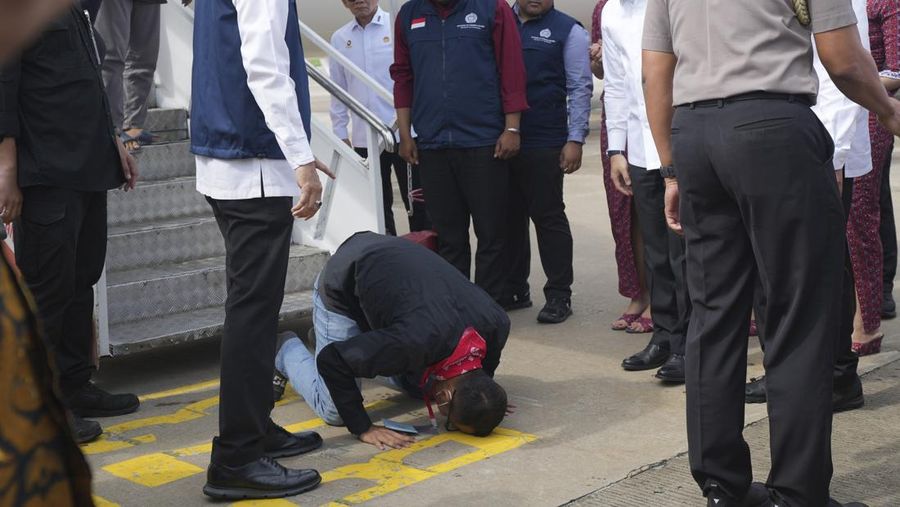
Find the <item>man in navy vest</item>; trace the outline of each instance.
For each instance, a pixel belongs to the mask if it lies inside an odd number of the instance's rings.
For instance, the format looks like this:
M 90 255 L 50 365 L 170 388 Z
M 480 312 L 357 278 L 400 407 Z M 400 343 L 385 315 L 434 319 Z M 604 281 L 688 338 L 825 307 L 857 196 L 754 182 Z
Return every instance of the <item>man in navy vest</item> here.
M 505 0 L 411 0 L 401 8 L 395 24 L 395 61 L 391 68 L 401 141 L 400 154 L 407 162 L 420 165 L 427 210 L 439 238 L 439 253 L 465 275 L 469 277 L 471 260 L 469 228 L 471 218 L 478 241 L 475 263 L 475 282 L 496 300 L 502 300 L 507 270 L 504 255 L 508 184 L 508 160 L 518 152 L 520 144 L 520 113 L 527 109 L 525 75 L 521 46 L 514 13 Z M 419 137 L 414 141 L 411 135 L 412 124 Z
M 222 341 L 219 436 L 215 438 L 204 493 L 218 499 L 269 498 L 295 495 L 316 487 L 322 481 L 317 471 L 287 469 L 272 459 L 297 455 L 321 447 L 322 439 L 312 431 L 294 435 L 272 422 L 273 394 L 270 384 L 274 367 L 277 322 L 283 299 L 294 218 L 310 218 L 319 210 L 322 188 L 316 170 L 329 171 L 315 160 L 309 145 L 310 113 L 308 82 L 300 38 L 296 3 L 289 0 L 209 0 L 197 3 L 195 13 L 191 139 L 191 148 L 197 160 L 197 189 L 208 198 L 225 241 L 227 289 L 224 330 Z M 299 203 L 292 208 L 293 198 L 299 196 Z
M 522 150 L 510 163 L 510 179 L 507 252 L 510 268 L 505 297 L 506 301 L 514 301 L 517 307 L 531 307 L 528 279 L 530 268 L 529 216 L 535 225 L 541 260 L 547 280 L 544 290 L 546 302 L 537 319 L 543 323 L 560 323 L 571 315 L 571 286 L 573 282 L 573 242 L 563 200 L 563 175 L 578 171 L 582 162 L 582 146 L 589 131 L 590 103 L 593 87 L 589 56 L 590 38 L 588 32 L 573 18 L 554 9 L 554 0 L 518 0 L 514 7 L 518 17 L 528 81 L 527 92 L 530 109 L 522 114 Z

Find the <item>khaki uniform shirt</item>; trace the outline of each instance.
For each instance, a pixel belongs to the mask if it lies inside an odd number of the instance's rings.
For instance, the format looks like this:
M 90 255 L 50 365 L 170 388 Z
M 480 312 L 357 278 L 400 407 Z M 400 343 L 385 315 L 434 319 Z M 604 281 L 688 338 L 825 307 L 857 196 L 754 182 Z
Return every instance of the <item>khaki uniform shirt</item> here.
M 818 91 L 818 80 L 814 71 L 811 34 L 825 32 L 855 24 L 856 19 L 850 0 L 807 0 L 812 21 L 809 26 L 801 25 L 794 13 L 789 0 L 648 0 L 643 36 L 643 49 L 647 50 L 674 53 L 677 59 L 673 93 L 674 105 L 729 97 L 745 93 L 762 91 L 775 93 L 808 94 L 814 99 Z

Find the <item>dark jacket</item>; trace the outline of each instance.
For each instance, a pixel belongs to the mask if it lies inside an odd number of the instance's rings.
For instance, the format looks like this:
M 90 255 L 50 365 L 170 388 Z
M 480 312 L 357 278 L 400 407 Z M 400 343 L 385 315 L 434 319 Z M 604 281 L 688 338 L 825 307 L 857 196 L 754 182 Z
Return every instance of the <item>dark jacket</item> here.
M 47 27 L 39 39 L 14 60 L 0 70 L 0 136 L 16 138 L 19 187 L 52 186 L 82 191 L 104 191 L 122 185 L 124 180 L 99 62 L 91 28 L 85 15 L 79 8 L 73 7 Z
M 510 323 L 506 314 L 489 295 L 469 281 L 457 270 L 434 252 L 404 239 L 365 232 L 352 236 L 334 254 L 320 276 L 318 290 L 327 309 L 356 320 L 363 334 L 325 347 L 318 356 L 318 369 L 328 388 L 339 414 L 351 432 L 358 435 L 369 429 L 371 422 L 363 407 L 361 394 L 354 379 L 411 374 L 413 379 L 427 367 L 451 355 L 465 329 L 472 325 L 487 342 L 487 353 L 482 367 L 491 376 L 500 363 L 500 356 L 508 336 Z

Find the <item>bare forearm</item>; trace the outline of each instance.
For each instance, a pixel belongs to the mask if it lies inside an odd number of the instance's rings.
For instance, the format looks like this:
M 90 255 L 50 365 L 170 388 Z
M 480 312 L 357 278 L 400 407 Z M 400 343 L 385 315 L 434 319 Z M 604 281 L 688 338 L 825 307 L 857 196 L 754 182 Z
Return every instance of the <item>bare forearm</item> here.
M 643 64 L 644 88 L 648 119 L 651 131 L 662 165 L 668 165 L 672 164 L 671 141 L 671 127 L 674 111 L 673 106 L 673 83 L 675 63 L 675 58 L 673 54 L 648 51 L 644 51 Z
M 886 77 L 881 77 L 881 81 L 883 85 L 887 90 L 888 92 L 892 93 L 897 92 L 900 88 L 900 80 Z
M 507 113 L 505 116 L 505 128 L 509 129 L 510 128 L 518 129 L 520 126 L 521 116 L 521 112 L 517 112 L 513 113 Z
M 17 168 L 17 150 L 15 140 L 14 138 L 5 138 L 0 144 L 0 174 L 16 174 Z
M 411 112 L 410 108 L 400 108 L 396 109 L 399 134 L 401 138 L 411 138 Z
M 871 56 L 860 43 L 857 28 L 852 26 L 815 35 L 815 41 L 822 62 L 835 84 L 845 96 L 881 117 L 893 114 L 893 109 L 884 85 L 878 74 L 877 68 Z

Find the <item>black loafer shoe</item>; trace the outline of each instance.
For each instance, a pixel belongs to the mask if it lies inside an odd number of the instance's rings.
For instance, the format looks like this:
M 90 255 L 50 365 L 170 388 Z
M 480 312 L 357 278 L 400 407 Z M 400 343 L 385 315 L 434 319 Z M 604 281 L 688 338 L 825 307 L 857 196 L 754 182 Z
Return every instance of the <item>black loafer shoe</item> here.
M 564 321 L 573 314 L 571 306 L 571 298 L 550 298 L 538 315 L 537 321 L 541 323 L 557 324 Z
M 264 439 L 264 451 L 266 455 L 271 458 L 282 458 L 299 455 L 305 453 L 315 450 L 321 447 L 323 443 L 321 436 L 315 432 L 309 431 L 292 434 L 283 428 L 277 425 L 273 425 Z
M 245 465 L 234 467 L 211 463 L 207 473 L 207 482 L 203 489 L 203 494 L 216 499 L 229 500 L 279 498 L 296 495 L 313 489 L 320 484 L 321 478 L 317 471 L 309 469 L 302 470 L 285 468 L 271 458 L 264 457 Z
M 681 384 L 685 382 L 685 375 L 684 356 L 680 354 L 672 354 L 663 366 L 656 373 L 656 378 L 666 383 Z
M 89 443 L 97 439 L 103 432 L 101 425 L 98 422 L 90 420 L 86 420 L 76 415 L 73 415 L 72 422 L 72 429 L 75 439 L 78 444 L 84 444 Z
M 861 379 L 857 376 L 851 384 L 845 387 L 835 387 L 832 398 L 833 406 L 833 412 L 837 413 L 861 408 L 865 403 Z
M 766 384 L 765 377 L 764 375 L 758 378 L 751 378 L 750 382 L 747 383 L 745 387 L 745 403 L 752 404 L 761 403 L 765 403 L 767 400 Z
M 743 500 L 737 501 L 726 495 L 716 488 L 711 488 L 707 495 L 707 507 L 774 507 L 768 488 L 763 483 L 753 482 Z
M 501 306 L 506 312 L 533 307 L 533 303 L 530 297 L 530 293 L 526 293 L 519 295 L 518 294 L 503 298 L 500 302 Z
M 883 300 L 881 314 L 881 319 L 894 319 L 897 315 L 896 304 L 893 297 L 892 292 L 885 292 L 883 296 Z
M 133 413 L 139 408 L 140 402 L 135 394 L 111 394 L 89 382 L 83 386 L 73 391 L 69 392 L 64 401 L 74 414 L 83 417 L 107 417 L 123 415 Z
M 649 344 L 642 351 L 627 358 L 622 363 L 622 368 L 627 371 L 640 371 L 658 368 L 664 364 L 668 360 L 670 353 L 668 349 L 656 344 Z

